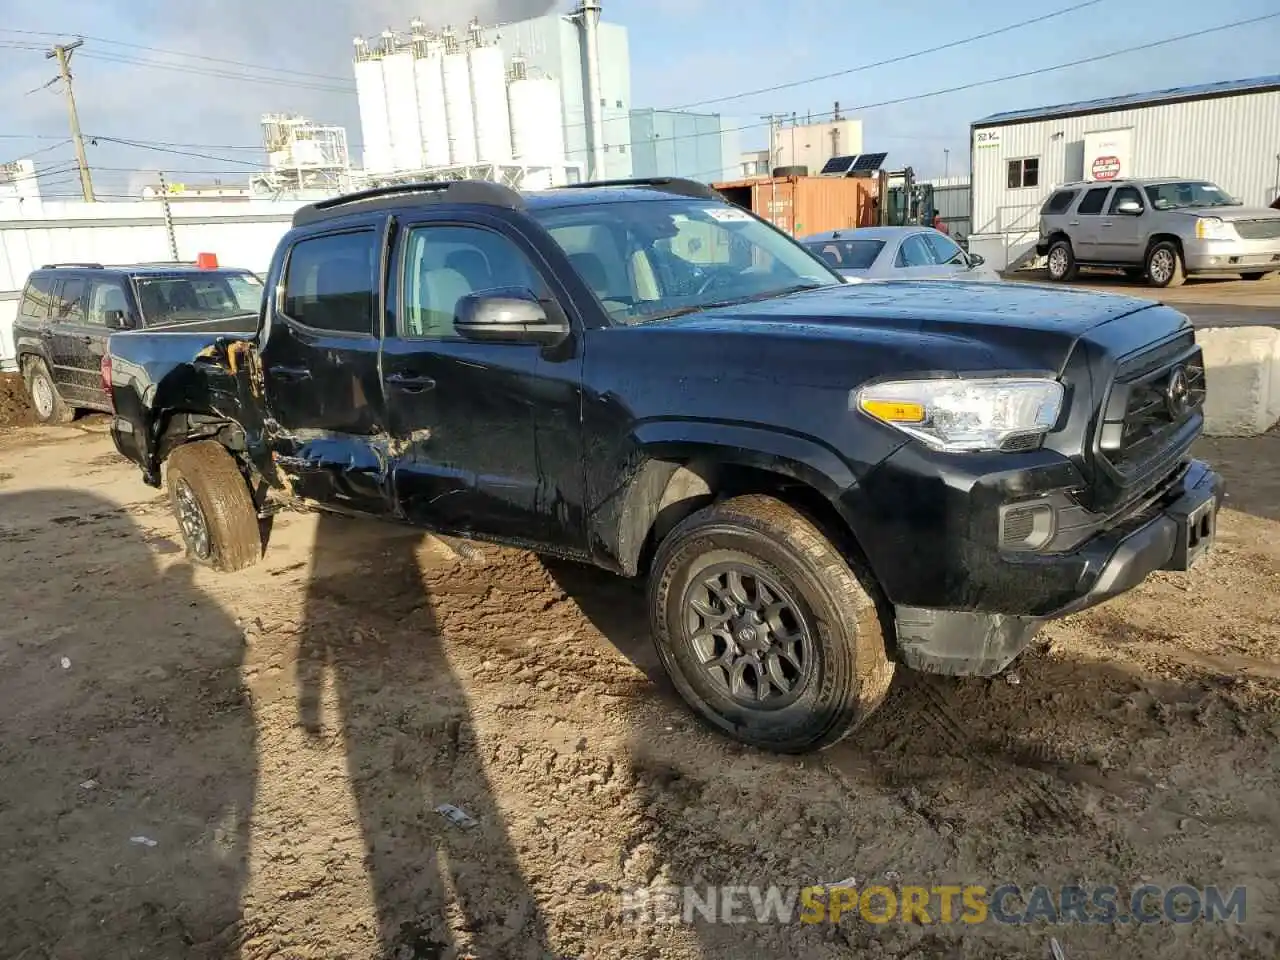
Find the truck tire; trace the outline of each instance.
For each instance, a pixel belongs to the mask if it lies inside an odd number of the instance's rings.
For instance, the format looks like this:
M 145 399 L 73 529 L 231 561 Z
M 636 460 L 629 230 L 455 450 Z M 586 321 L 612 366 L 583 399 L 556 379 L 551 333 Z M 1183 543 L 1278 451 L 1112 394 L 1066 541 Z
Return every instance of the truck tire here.
M 173 451 L 167 462 L 167 484 L 169 498 L 190 558 L 196 562 L 223 572 L 232 572 L 254 565 L 262 556 L 262 542 L 257 513 L 247 484 L 231 454 L 219 442 L 208 440 L 185 444 Z
M 1078 273 L 1078 266 L 1076 262 L 1070 241 L 1065 238 L 1059 238 L 1051 243 L 1046 258 L 1046 267 L 1049 278 L 1056 282 L 1068 282 L 1074 280 Z
M 1162 240 L 1151 245 L 1146 255 L 1146 274 L 1148 283 L 1152 286 L 1160 288 L 1181 286 L 1186 280 L 1184 264 L 1181 252 L 1176 244 L 1167 240 Z
M 746 744 L 780 753 L 799 753 L 830 746 L 845 737 L 876 710 L 885 697 L 893 675 L 876 604 L 843 557 L 813 523 L 787 504 L 765 495 L 747 495 L 711 505 L 686 518 L 660 544 L 648 583 L 652 630 L 658 654 L 680 695 L 711 726 Z
M 38 357 L 33 357 L 24 364 L 24 381 L 35 417 L 39 422 L 47 424 L 59 424 L 71 422 L 75 416 L 75 409 L 67 406 L 60 395 L 44 360 Z
M 809 168 L 805 165 L 789 165 L 777 167 L 772 170 L 772 176 L 775 178 L 798 177 L 807 177 L 809 174 Z

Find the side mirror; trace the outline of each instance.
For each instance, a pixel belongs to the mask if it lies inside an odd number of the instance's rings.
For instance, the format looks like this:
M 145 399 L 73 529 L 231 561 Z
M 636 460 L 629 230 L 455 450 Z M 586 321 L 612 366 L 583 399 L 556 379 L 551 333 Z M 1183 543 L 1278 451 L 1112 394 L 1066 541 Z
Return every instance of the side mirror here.
M 457 304 L 454 325 L 456 332 L 465 339 L 482 342 L 532 343 L 547 347 L 558 345 L 570 336 L 570 327 L 567 319 L 554 303 L 543 304 L 530 290 L 522 288 L 508 288 L 467 294 Z
M 1140 216 L 1143 211 L 1143 207 L 1137 201 L 1131 200 L 1125 200 L 1116 205 L 1116 213 L 1126 216 Z
M 981 267 L 985 262 L 985 258 L 978 254 L 971 254 L 967 254 L 968 260 L 971 267 Z
M 105 323 L 108 328 L 114 330 L 126 330 L 131 329 L 131 323 L 125 311 L 121 310 L 110 310 L 105 312 Z

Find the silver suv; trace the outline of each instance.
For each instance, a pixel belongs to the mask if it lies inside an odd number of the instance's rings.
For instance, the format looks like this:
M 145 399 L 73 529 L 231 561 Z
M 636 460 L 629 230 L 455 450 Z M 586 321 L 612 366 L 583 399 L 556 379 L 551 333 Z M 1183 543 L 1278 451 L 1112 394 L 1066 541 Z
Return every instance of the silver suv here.
M 1128 179 L 1105 183 L 1085 182 L 1064 185 L 1053 192 L 1041 209 L 1037 254 L 1046 257 L 1049 277 L 1056 281 L 1072 280 L 1081 266 L 1119 267 L 1133 279 L 1144 279 L 1153 287 L 1179 286 L 1188 275 L 1237 274 L 1248 280 L 1258 280 L 1280 269 L 1280 210 L 1246 207 L 1209 181 L 1181 179 Z

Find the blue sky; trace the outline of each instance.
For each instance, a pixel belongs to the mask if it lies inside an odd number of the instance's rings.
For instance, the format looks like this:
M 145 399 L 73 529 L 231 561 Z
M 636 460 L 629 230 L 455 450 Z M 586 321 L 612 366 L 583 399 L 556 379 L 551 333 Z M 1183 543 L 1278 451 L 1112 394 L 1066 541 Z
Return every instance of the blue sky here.
M 348 125 L 353 144 L 359 141 L 358 116 L 350 86 L 350 39 L 429 9 L 447 8 L 455 21 L 500 9 L 505 16 L 546 5 L 545 0 L 475 0 L 447 5 L 406 0 L 46 0 L 38 5 L 5 0 L 0 25 L 0 162 L 46 147 L 35 159 L 48 170 L 46 193 L 72 193 L 76 183 L 64 170 L 69 159 L 64 101 L 55 89 L 38 90 L 54 73 L 40 46 L 55 39 L 36 30 L 93 36 L 73 61 L 83 129 L 90 134 L 174 144 L 170 149 L 208 155 L 191 157 L 99 141 L 88 148 L 101 193 L 125 193 L 160 168 L 194 181 L 248 169 L 257 162 L 258 116 L 265 111 L 294 111 Z M 926 175 L 941 174 L 948 149 L 950 173 L 966 171 L 968 123 L 1001 110 L 1280 72 L 1280 18 L 1080 67 L 887 107 L 868 105 L 1044 67 L 1276 11 L 1276 0 L 1111 0 L 1046 22 L 972 44 L 843 77 L 699 108 L 720 112 L 736 124 L 757 124 L 765 112 L 824 113 L 838 100 L 845 115 L 863 119 L 865 149 L 888 150 L 892 166 L 910 164 Z M 985 1 L 928 4 L 935 12 L 916 15 L 897 5 L 765 0 L 604 0 L 605 19 L 625 25 L 630 32 L 634 106 L 672 107 L 856 67 L 978 34 L 1080 2 L 1062 0 L 1037 8 Z M 763 124 L 741 134 L 743 149 L 766 145 Z M 192 54 L 253 64 L 254 70 L 192 58 Z M 178 52 L 181 56 L 113 44 L 109 40 Z M 254 83 L 209 74 L 224 72 L 257 77 Z M 273 75 L 284 83 L 258 82 Z

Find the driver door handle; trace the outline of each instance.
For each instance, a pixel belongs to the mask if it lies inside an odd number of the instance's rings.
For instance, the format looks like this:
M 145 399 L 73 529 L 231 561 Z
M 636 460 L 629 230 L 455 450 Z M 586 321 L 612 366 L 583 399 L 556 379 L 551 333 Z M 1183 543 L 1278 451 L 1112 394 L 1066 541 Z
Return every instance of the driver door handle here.
M 434 379 L 428 376 L 421 376 L 411 373 L 397 373 L 386 376 L 386 382 L 391 388 L 406 392 L 416 393 L 432 389 L 436 386 Z
M 307 380 L 311 380 L 311 373 L 307 368 L 293 367 L 273 367 L 269 369 L 269 375 L 290 382 Z

